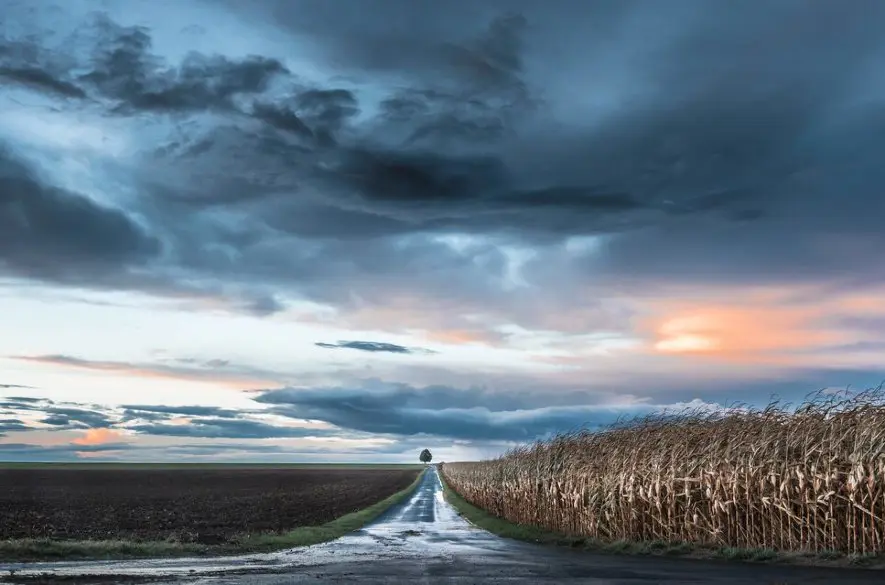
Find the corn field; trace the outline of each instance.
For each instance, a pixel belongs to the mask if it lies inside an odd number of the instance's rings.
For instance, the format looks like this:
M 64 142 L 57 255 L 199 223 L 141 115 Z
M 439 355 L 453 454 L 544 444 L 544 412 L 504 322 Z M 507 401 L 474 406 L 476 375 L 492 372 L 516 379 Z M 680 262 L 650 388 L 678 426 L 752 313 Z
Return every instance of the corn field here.
M 578 431 L 512 450 L 496 460 L 443 464 L 442 471 L 446 483 L 469 502 L 511 522 L 533 525 L 555 532 L 610 541 L 621 540 L 641 541 L 656 540 L 745 548 L 767 548 L 783 551 L 839 551 L 850 554 L 885 552 L 885 404 L 881 387 L 858 394 L 814 395 L 797 408 L 780 407 L 776 402 L 763 409 L 733 408 L 715 413 L 688 411 L 674 415 L 657 415 L 616 425 L 598 432 Z

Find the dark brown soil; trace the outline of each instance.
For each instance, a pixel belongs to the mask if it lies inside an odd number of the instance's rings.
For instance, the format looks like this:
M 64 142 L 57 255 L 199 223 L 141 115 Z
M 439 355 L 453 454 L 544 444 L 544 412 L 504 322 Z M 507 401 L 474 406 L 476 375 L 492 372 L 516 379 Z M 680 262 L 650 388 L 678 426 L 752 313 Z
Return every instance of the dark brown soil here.
M 309 469 L 288 468 L 174 469 L 0 469 L 0 539 L 45 538 L 80 540 L 169 540 L 215 544 L 228 542 L 245 533 L 281 532 L 302 526 L 321 525 L 345 514 L 365 508 L 407 487 L 416 477 L 419 471 L 406 469 Z

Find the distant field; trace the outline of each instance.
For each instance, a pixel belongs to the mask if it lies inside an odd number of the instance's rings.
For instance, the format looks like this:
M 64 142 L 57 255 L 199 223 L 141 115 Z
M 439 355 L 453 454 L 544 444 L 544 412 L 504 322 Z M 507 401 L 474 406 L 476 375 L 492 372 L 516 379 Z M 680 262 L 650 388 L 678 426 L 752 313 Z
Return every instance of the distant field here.
M 421 469 L 425 466 L 421 464 L 354 463 L 184 463 L 142 463 L 120 462 L 8 462 L 0 461 L 0 470 L 7 469 L 81 469 L 85 470 L 104 469 L 230 469 L 238 468 L 247 469 L 416 469 Z
M 414 482 L 422 466 L 311 465 L 229 465 L 79 464 L 5 464 L 0 471 L 0 540 L 45 539 L 68 541 L 114 540 L 132 542 L 157 541 L 214 545 L 234 545 L 246 535 L 283 533 L 299 527 L 322 525 L 348 514 L 367 508 L 404 489 Z

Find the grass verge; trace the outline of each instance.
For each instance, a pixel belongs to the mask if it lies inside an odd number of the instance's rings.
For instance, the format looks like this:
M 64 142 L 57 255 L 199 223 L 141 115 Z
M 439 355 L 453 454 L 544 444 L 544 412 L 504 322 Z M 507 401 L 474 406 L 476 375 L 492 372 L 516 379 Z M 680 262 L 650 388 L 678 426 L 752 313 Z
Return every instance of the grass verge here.
M 780 552 L 770 549 L 745 549 L 729 547 L 702 546 L 685 542 L 649 541 L 643 542 L 621 541 L 607 542 L 594 539 L 550 532 L 536 526 L 516 524 L 491 514 L 465 500 L 446 483 L 441 472 L 440 477 L 446 499 L 461 516 L 476 526 L 501 537 L 545 545 L 561 546 L 601 553 L 647 556 L 646 555 L 770 563 L 831 567 L 860 567 L 874 569 L 885 569 L 885 555 L 845 555 L 837 551 L 809 552 Z
M 410 486 L 367 508 L 348 514 L 322 525 L 299 527 L 283 534 L 244 534 L 231 543 L 216 545 L 207 545 L 169 541 L 130 541 L 122 540 L 76 541 L 45 539 L 22 539 L 0 540 L 0 563 L 48 561 L 130 559 L 139 558 L 201 556 L 218 556 L 265 552 L 315 544 L 332 540 L 362 527 L 378 517 L 385 511 L 409 497 L 421 480 L 426 471 L 422 471 Z

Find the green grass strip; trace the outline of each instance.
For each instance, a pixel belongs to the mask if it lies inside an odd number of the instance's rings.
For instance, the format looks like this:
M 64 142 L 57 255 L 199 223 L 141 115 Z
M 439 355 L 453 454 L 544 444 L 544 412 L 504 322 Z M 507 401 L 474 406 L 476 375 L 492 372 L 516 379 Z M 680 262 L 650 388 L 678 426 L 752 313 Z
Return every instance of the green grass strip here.
M 20 539 L 0 540 L 0 562 L 22 562 L 74 560 L 99 560 L 199 556 L 220 556 L 272 551 L 321 543 L 338 538 L 361 528 L 395 505 L 402 502 L 412 494 L 427 470 L 420 473 L 408 487 L 371 506 L 343 516 L 322 525 L 299 527 L 283 534 L 248 534 L 240 537 L 233 543 L 218 545 L 206 545 L 168 541 L 136 541 L 118 540 L 84 541 L 41 539 Z

